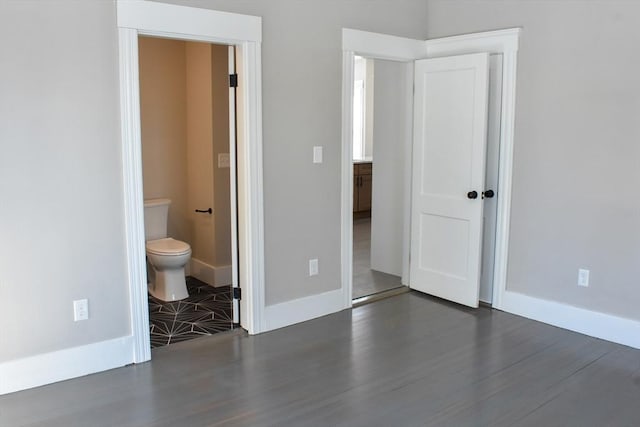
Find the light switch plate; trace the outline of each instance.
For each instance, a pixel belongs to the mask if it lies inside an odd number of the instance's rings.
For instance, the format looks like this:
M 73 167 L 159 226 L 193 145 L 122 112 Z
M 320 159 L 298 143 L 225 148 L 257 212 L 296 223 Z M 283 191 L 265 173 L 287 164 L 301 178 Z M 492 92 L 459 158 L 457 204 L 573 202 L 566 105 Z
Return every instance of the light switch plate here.
M 218 168 L 229 168 L 230 166 L 230 157 L 229 153 L 219 153 L 218 156 Z
M 309 262 L 309 276 L 319 275 L 319 268 L 318 259 L 310 259 Z
M 319 164 L 323 162 L 323 147 L 321 146 L 314 146 L 313 149 L 313 163 Z

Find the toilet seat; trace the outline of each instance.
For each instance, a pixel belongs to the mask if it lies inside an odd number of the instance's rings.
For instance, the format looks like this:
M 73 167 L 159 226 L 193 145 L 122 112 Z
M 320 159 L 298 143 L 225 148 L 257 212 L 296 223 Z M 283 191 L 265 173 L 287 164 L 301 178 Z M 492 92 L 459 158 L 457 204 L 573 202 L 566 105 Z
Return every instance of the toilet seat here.
M 146 242 L 146 249 L 147 253 L 156 255 L 173 256 L 183 255 L 189 253 L 191 249 L 190 245 L 185 242 L 180 241 L 172 238 L 164 238 Z

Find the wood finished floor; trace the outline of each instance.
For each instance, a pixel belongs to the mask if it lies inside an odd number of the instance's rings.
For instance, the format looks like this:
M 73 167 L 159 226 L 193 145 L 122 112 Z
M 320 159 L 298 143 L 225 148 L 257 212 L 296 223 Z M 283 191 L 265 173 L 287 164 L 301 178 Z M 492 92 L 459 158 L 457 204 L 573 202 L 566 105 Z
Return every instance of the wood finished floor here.
M 371 268 L 371 218 L 354 219 L 353 226 L 353 283 L 352 298 L 354 299 L 375 294 L 403 286 L 400 277 L 373 270 Z
M 0 397 L 0 424 L 4 426 L 455 426 L 640 426 L 640 351 L 621 346 L 486 308 L 470 310 L 412 292 L 251 338 L 238 331 L 189 341 L 153 350 L 153 361 Z

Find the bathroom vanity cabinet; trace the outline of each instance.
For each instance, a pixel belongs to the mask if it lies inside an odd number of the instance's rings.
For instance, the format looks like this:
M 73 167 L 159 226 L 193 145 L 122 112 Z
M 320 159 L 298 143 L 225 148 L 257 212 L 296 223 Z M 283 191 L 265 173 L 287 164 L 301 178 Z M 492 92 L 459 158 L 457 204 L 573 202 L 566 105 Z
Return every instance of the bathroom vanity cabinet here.
M 372 162 L 359 162 L 353 164 L 354 173 L 353 208 L 353 212 L 361 215 L 369 213 L 370 215 L 372 198 Z

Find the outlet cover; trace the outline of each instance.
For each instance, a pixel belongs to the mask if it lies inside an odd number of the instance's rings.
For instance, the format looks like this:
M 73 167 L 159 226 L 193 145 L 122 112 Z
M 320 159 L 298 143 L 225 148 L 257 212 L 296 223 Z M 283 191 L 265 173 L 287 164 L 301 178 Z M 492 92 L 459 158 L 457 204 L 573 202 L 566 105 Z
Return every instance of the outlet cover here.
M 319 268 L 318 259 L 310 259 L 309 262 L 309 276 L 319 275 Z
M 578 286 L 584 287 L 588 287 L 589 285 L 589 270 L 585 269 L 579 269 L 578 276 Z
M 88 320 L 89 316 L 88 301 L 86 298 L 81 300 L 77 300 L 73 301 L 74 313 L 74 321 Z

